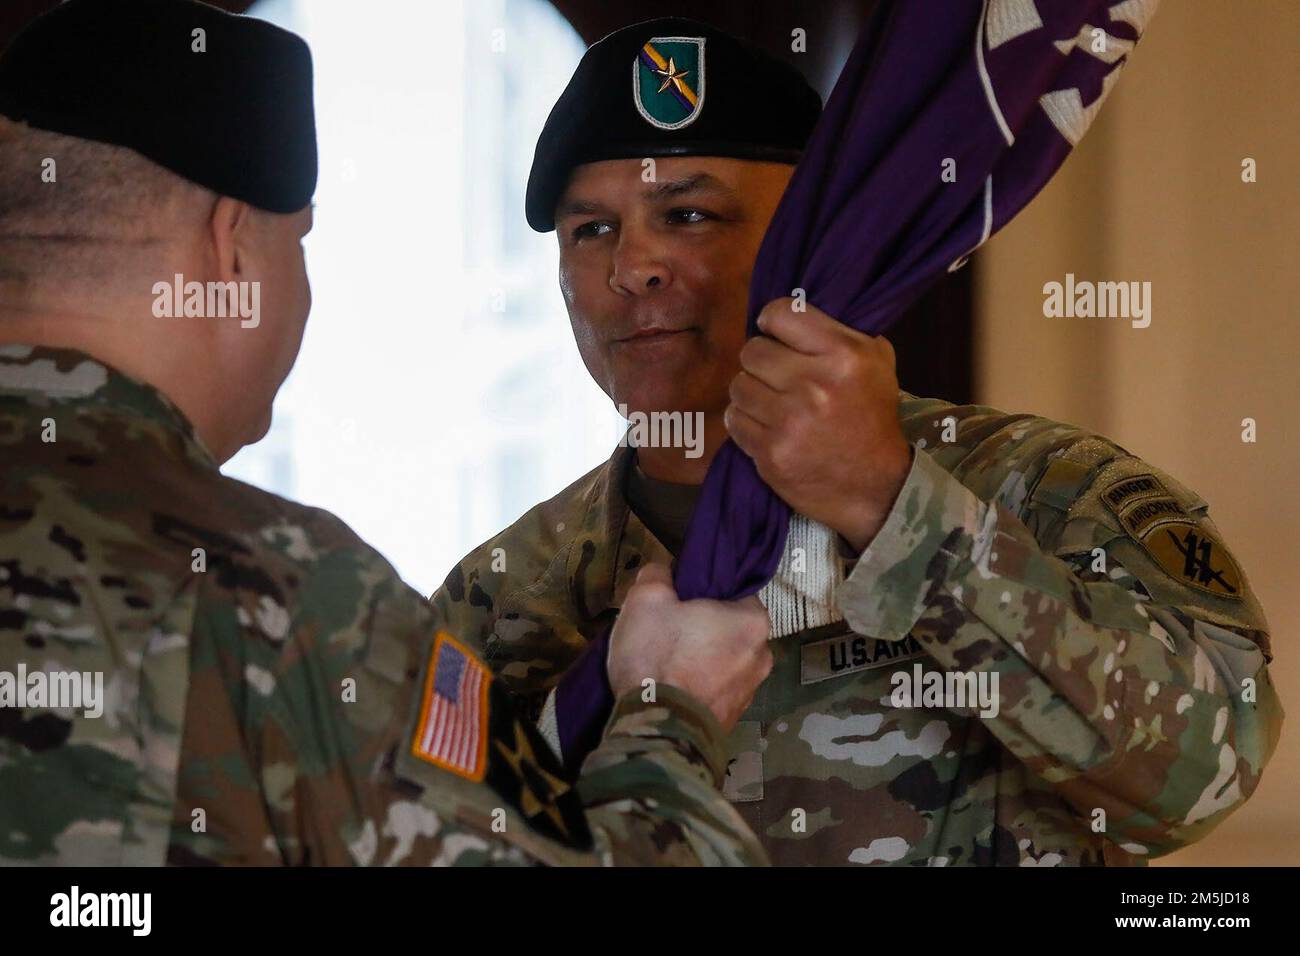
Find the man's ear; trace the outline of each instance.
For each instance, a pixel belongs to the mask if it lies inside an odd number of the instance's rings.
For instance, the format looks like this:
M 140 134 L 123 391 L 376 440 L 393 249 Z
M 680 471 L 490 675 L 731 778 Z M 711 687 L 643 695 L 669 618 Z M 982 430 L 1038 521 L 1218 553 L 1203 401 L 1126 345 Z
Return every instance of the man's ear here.
M 252 207 L 247 203 L 221 195 L 214 205 L 209 224 L 212 247 L 215 258 L 218 281 L 225 282 L 237 281 L 244 268 L 243 257 L 247 248 L 252 221 Z

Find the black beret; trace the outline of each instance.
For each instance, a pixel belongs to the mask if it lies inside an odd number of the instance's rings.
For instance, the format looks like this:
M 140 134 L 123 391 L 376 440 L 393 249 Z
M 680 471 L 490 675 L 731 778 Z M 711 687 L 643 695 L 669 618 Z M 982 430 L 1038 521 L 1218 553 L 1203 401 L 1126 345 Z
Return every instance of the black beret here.
M 318 178 L 311 53 L 302 39 L 262 20 L 230 14 L 194 0 L 70 0 L 30 24 L 0 56 L 0 114 L 39 129 L 130 148 L 179 175 L 216 192 L 273 212 L 292 213 L 309 204 Z M 196 30 L 201 30 L 205 52 L 197 52 Z
M 612 33 L 588 49 L 549 116 L 538 141 L 526 193 L 526 220 L 539 233 L 554 229 L 554 211 L 574 166 L 607 159 L 702 155 L 796 163 L 821 111 L 821 99 L 796 68 L 740 39 L 704 23 L 682 18 L 660 18 L 632 25 Z

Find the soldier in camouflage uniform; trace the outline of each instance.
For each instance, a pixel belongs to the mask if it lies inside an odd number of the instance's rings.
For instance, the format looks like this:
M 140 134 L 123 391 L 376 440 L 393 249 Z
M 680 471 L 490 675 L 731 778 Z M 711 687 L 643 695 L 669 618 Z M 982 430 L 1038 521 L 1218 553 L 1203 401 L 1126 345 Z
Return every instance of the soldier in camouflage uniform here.
M 1277 742 L 1282 712 L 1265 664 L 1271 658 L 1264 615 L 1197 495 L 1115 444 L 1069 425 L 980 406 L 959 406 L 902 392 L 897 411 L 916 458 L 893 512 L 838 592 L 846 622 L 773 640 L 774 670 L 732 734 L 725 788 L 776 863 L 1021 864 L 1128 864 L 1174 850 L 1200 837 L 1249 796 Z M 636 450 L 619 447 L 610 460 L 465 557 L 434 597 L 440 626 L 485 649 L 486 662 L 539 713 L 548 691 L 620 605 L 638 566 L 670 557 L 621 492 Z M 1001 711 L 993 720 L 951 710 L 891 707 L 891 673 L 919 662 L 1000 673 Z M 1145 537 L 1130 530 L 1140 506 L 1156 504 L 1174 518 Z M 492 551 L 510 554 L 509 574 L 492 571 Z M 946 419 L 955 422 L 955 441 L 942 440 Z M 1197 557 L 1188 572 L 1180 547 Z
M 267 427 L 271 399 L 295 357 L 309 302 L 300 239 L 310 226 L 315 166 L 282 179 L 284 156 L 265 148 L 268 130 L 311 129 L 310 103 L 285 91 L 310 88 L 310 60 L 302 41 L 271 26 L 179 0 L 73 0 L 34 26 L 0 61 L 0 104 L 32 126 L 0 118 L 0 681 L 0 864 L 762 864 L 763 851 L 719 791 L 724 736 L 770 667 L 766 615 L 754 605 L 676 601 L 662 568 L 648 573 L 633 598 L 644 606 L 616 639 L 609 661 L 628 690 L 578 782 L 564 771 L 473 652 L 436 628 L 428 604 L 337 518 L 221 476 L 219 464 Z M 174 272 L 211 282 L 253 276 L 266 285 L 266 313 L 252 329 L 216 316 L 157 318 L 140 277 L 171 278 Z M 184 74 L 194 26 L 206 29 L 218 84 L 194 84 L 178 122 L 202 157 L 171 155 L 165 168 L 140 155 L 179 131 L 164 123 L 151 135 L 137 118 L 165 108 L 173 68 Z M 56 132 L 79 117 L 75 92 L 127 63 L 146 72 L 141 93 L 162 92 L 164 101 L 108 103 L 93 121 L 99 143 Z M 257 114 L 227 117 L 248 141 L 237 166 L 212 174 L 214 118 L 229 90 L 268 69 L 280 80 L 262 89 Z M 61 109 L 33 103 L 14 84 L 35 63 L 68 78 L 68 89 L 41 87 L 33 95 L 65 98 Z M 58 160 L 60 180 L 41 182 L 42 156 Z
M 689 694 L 661 685 L 656 704 L 629 693 L 580 783 L 582 801 L 533 729 L 518 720 L 493 681 L 473 719 L 488 749 L 465 766 L 424 760 L 412 741 L 435 656 L 432 616 L 426 603 L 337 518 L 224 477 L 184 415 L 161 393 L 73 350 L 5 345 L 0 357 L 0 673 L 104 673 L 102 713 L 0 701 L 0 863 L 118 864 L 199 863 L 281 864 L 576 863 L 755 863 L 763 854 L 714 788 L 722 773 L 721 730 L 711 712 Z
M 623 51 L 605 63 L 609 40 L 591 49 L 543 134 L 530 188 L 530 223 L 558 231 L 562 287 L 587 366 L 613 400 L 634 410 L 704 408 L 707 434 L 721 419 L 775 490 L 797 510 L 829 507 L 816 482 L 852 460 L 863 499 L 877 482 L 873 517 L 858 535 L 833 523 L 851 557 L 835 598 L 841 622 L 775 636 L 775 669 L 730 737 L 726 791 L 777 864 L 1011 865 L 1137 865 L 1199 839 L 1249 797 L 1277 743 L 1283 713 L 1266 667 L 1271 655 L 1264 615 L 1200 496 L 1103 436 L 1043 418 L 917 397 L 897 389 L 892 351 L 813 309 L 792 316 L 786 300 L 765 309 L 767 335 L 741 346 L 747 271 L 783 183 L 756 177 L 764 155 L 740 150 L 765 135 L 741 124 L 725 142 L 707 110 L 683 133 L 647 132 L 639 153 L 620 141 L 571 153 L 552 140 L 585 128 L 625 130 L 639 121 L 626 93 L 599 124 L 561 115 L 592 90 L 602 69 L 610 85 L 624 74 Z M 628 447 L 465 557 L 432 599 L 441 626 L 471 642 L 556 743 L 557 688 L 617 613 L 638 566 L 667 559 L 678 546 L 715 437 L 692 479 L 648 475 L 649 450 Z M 755 379 L 802 361 L 797 352 L 821 352 L 816 387 L 824 412 L 800 412 L 820 430 L 820 445 L 787 429 L 797 476 L 781 482 L 769 439 L 746 414 L 780 402 Z M 982 716 L 971 706 L 918 706 L 895 695 L 897 676 L 926 670 L 998 678 L 998 711 Z M 703 29 L 675 21 L 639 25 L 630 48 L 658 55 Z M 753 70 L 731 79 L 720 66 L 727 39 L 708 33 L 710 103 L 722 102 L 726 83 L 758 83 Z M 665 328 L 628 357 L 627 330 Z M 618 156 L 657 156 L 657 184 L 645 185 L 642 160 Z M 725 342 L 706 355 L 689 336 Z M 704 64 L 684 61 L 680 44 L 671 73 Z M 699 187 L 705 174 L 723 186 Z

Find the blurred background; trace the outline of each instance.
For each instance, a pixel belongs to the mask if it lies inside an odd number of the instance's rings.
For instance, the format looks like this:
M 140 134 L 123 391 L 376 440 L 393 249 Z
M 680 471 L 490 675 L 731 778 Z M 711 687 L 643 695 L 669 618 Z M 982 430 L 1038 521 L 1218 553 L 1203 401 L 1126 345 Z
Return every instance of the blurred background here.
M 1171 473 L 1198 491 L 1247 574 L 1270 620 L 1275 659 L 1270 669 L 1288 715 L 1278 750 L 1253 798 L 1202 842 L 1156 862 L 1179 865 L 1300 864 L 1300 556 L 1300 428 L 1300 272 L 1296 260 L 1300 234 L 1300 107 L 1299 4 L 1291 0 L 1165 0 L 1094 126 L 1043 193 L 974 258 L 974 375 L 976 399 L 1007 410 L 1029 411 L 1091 428 Z M 1081 279 L 1152 282 L 1151 326 L 1139 330 L 1123 319 L 1044 319 L 1042 286 L 1071 272 Z M 1242 182 L 1243 160 L 1256 160 L 1257 182 Z M 1241 441 L 1245 418 L 1257 422 L 1257 442 Z
M 523 220 L 523 192 L 538 131 L 586 45 L 627 23 L 671 13 L 709 20 L 788 58 L 826 95 L 873 4 L 870 0 L 692 0 L 688 3 L 632 0 L 228 0 L 217 5 L 272 20 L 306 37 L 314 52 L 321 168 L 315 229 L 306 244 L 315 303 L 302 355 L 279 399 L 271 435 L 230 462 L 227 473 L 336 513 L 379 548 L 417 589 L 429 594 L 463 554 L 608 457 L 624 426 L 580 364 L 557 287 L 555 236 L 534 234 Z M 1290 714 L 1278 752 L 1253 799 L 1202 842 L 1156 864 L 1300 864 L 1300 605 L 1300 511 L 1290 498 L 1300 484 L 1300 272 L 1295 263 L 1300 222 L 1299 4 L 1293 0 L 1167 0 L 1090 132 L 1043 194 L 960 271 L 945 278 L 892 332 L 903 386 L 914 393 L 1040 414 L 1095 429 L 1175 475 L 1203 495 L 1271 617 L 1276 658 L 1271 671 Z M 1137 330 L 1127 320 L 1043 318 L 1043 285 L 1071 274 L 1095 281 L 1150 281 L 1152 324 Z M 0 46 L 28 19 L 55 5 L 54 0 L 5 0 L 0 6 Z M 794 28 L 806 30 L 807 51 L 790 51 Z M 1258 441 L 1241 441 L 1244 418 L 1256 420 Z M 1257 182 L 1241 180 L 1245 159 L 1256 161 Z

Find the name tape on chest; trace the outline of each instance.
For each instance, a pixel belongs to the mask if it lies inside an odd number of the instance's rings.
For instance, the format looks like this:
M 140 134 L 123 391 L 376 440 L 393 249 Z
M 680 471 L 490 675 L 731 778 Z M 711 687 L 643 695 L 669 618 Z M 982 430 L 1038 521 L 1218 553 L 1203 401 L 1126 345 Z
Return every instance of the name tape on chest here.
M 923 655 L 923 649 L 917 640 L 910 635 L 900 641 L 890 642 L 847 632 L 839 636 L 806 644 L 801 647 L 801 684 L 808 684 L 890 665 Z
M 1216 596 L 1237 599 L 1242 597 L 1242 582 L 1240 570 L 1224 545 L 1184 508 L 1153 474 L 1126 477 L 1111 484 L 1103 492 L 1102 499 L 1129 535 L 1140 544 L 1162 569 L 1179 582 Z

